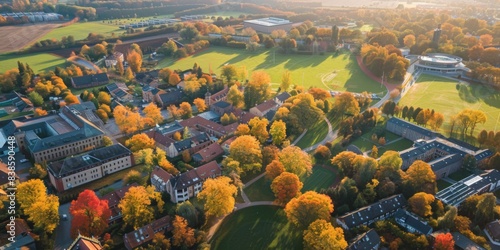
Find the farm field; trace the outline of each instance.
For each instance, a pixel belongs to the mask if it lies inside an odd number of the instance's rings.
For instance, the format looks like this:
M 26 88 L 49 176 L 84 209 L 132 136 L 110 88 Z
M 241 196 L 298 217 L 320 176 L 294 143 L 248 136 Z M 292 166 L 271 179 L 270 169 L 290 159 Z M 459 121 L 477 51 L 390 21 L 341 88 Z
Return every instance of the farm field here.
M 10 26 L 6 26 L 0 27 L 0 34 L 5 34 L 0 37 L 0 54 L 8 52 L 17 51 L 33 43 L 45 34 L 49 32 L 53 29 L 61 25 L 63 23 L 45 23 L 41 24 L 30 24 Z
M 157 68 L 169 67 L 173 70 L 191 68 L 195 62 L 206 71 L 212 70 L 214 73 L 219 74 L 222 67 L 226 64 L 234 64 L 237 68 L 245 66 L 250 78 L 252 71 L 262 70 L 267 72 L 271 77 L 273 88 L 277 89 L 281 80 L 282 75 L 285 70 L 291 71 L 293 82 L 306 88 L 313 87 L 318 87 L 326 89 L 345 91 L 358 92 L 368 91 L 374 93 L 385 93 L 386 90 L 378 83 L 372 80 L 362 72 L 358 65 L 354 56 L 348 53 L 339 53 L 337 56 L 330 53 L 323 55 L 308 55 L 286 54 L 274 53 L 273 50 L 266 50 L 255 53 L 244 50 L 234 49 L 214 46 L 206 50 L 177 61 L 167 58 L 161 61 Z
M 4 72 L 13 68 L 17 68 L 17 60 L 24 63 L 28 63 L 31 68 L 32 68 L 34 72 L 37 72 L 49 70 L 54 70 L 56 66 L 62 66 L 66 63 L 65 59 L 51 54 L 45 53 L 40 53 L 36 54 L 18 55 L 14 54 L 0 55 L 0 72 Z
M 103 23 L 102 22 L 85 22 L 87 23 L 82 22 L 76 23 L 63 27 L 59 27 L 54 29 L 46 34 L 38 40 L 53 39 L 61 40 L 61 37 L 65 36 L 74 35 L 75 40 L 79 40 L 83 39 L 87 37 L 89 33 L 93 33 L 102 34 L 106 36 L 111 36 L 111 33 L 115 33 L 117 35 L 124 32 L 124 30 L 122 30 L 116 25 Z
M 247 249 L 251 250 L 256 249 L 302 249 L 302 230 L 297 229 L 296 227 L 289 223 L 282 208 L 277 206 L 254 206 L 235 211 L 226 217 L 212 238 L 211 245 L 213 249 L 235 249 L 235 245 L 241 250 Z
M 448 134 L 450 125 L 449 120 L 451 116 L 456 114 L 466 108 L 481 110 L 486 114 L 487 120 L 485 124 L 478 124 L 474 132 L 477 135 L 482 129 L 498 131 L 500 128 L 500 92 L 491 90 L 487 87 L 480 85 L 473 85 L 465 83 L 459 83 L 458 81 L 436 76 L 428 75 L 421 75 L 417 82 L 400 101 L 399 104 L 402 107 L 406 105 L 410 106 L 433 109 L 438 112 L 443 113 L 445 117 L 445 121 L 441 129 L 440 133 Z

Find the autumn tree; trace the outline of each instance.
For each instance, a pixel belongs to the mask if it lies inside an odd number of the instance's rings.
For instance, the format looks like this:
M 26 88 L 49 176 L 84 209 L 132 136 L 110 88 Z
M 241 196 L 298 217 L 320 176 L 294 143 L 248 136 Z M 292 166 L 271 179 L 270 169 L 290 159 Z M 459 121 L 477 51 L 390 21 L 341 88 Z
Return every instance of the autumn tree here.
M 378 149 L 376 145 L 373 145 L 372 149 L 370 153 L 370 157 L 374 158 L 374 159 L 378 158 Z
M 73 104 L 79 104 L 80 102 L 78 98 L 74 95 L 73 94 L 69 94 L 64 98 L 64 102 L 68 105 Z
M 128 184 L 126 185 L 136 183 L 140 185 L 143 185 L 144 183 L 144 179 L 139 171 L 135 170 L 130 170 L 123 178 L 123 183 Z
M 86 189 L 78 195 L 77 199 L 72 201 L 69 210 L 72 216 L 71 227 L 71 237 L 74 238 L 79 234 L 90 237 L 93 236 L 98 236 L 102 234 L 108 226 L 108 221 L 111 215 L 111 210 L 109 209 L 107 200 L 100 200 L 97 196 L 94 191 Z
M 278 160 L 274 160 L 266 166 L 266 177 L 271 180 L 273 180 L 285 171 L 283 164 Z
M 250 134 L 250 129 L 248 125 L 246 124 L 239 124 L 235 132 L 236 137 L 237 136 L 248 135 Z
M 32 179 L 18 184 L 16 198 L 23 213 L 28 216 L 28 220 L 34 223 L 35 228 L 50 233 L 55 229 L 59 222 L 59 214 L 58 210 L 59 206 L 59 200 L 57 196 L 51 195 L 47 195 L 47 190 L 42 180 L 38 179 Z
M 34 112 L 34 116 L 37 117 L 44 116 L 48 114 L 47 111 L 41 108 L 35 108 Z
M 234 170 L 239 174 L 258 171 L 262 168 L 262 154 L 259 143 L 255 137 L 248 135 L 244 135 L 236 138 L 231 144 L 229 150 L 229 155 L 223 162 L 224 166 Z
M 420 160 L 417 160 L 410 166 L 406 172 L 407 176 L 407 182 L 410 186 L 413 192 L 425 192 L 431 194 L 436 194 L 436 177 L 429 164 Z
M 150 137 L 143 133 L 139 134 L 137 134 L 133 136 L 125 142 L 125 146 L 127 146 L 132 152 L 136 152 L 143 149 L 149 148 L 154 149 L 155 147 L 155 143 L 154 139 L 150 138 Z
M 170 249 L 171 246 L 170 241 L 168 238 L 166 238 L 164 233 L 159 232 L 155 234 L 151 244 L 149 246 L 156 250 L 157 249 L 163 249 L 167 250 Z
M 134 229 L 141 227 L 152 221 L 154 217 L 154 210 L 151 205 L 153 200 L 156 201 L 159 212 L 163 211 L 163 207 L 164 203 L 159 192 L 156 192 L 154 187 L 152 186 L 145 187 L 141 186 L 131 187 L 120 202 L 118 206 L 122 212 L 123 216 L 123 220 L 125 224 L 133 226 Z
M 172 72 L 169 76 L 168 81 L 169 84 L 173 86 L 175 86 L 181 81 L 180 77 L 176 72 Z
M 194 99 L 193 103 L 197 108 L 198 112 L 204 112 L 207 108 L 206 104 L 204 99 L 200 98 L 195 98 L 197 99 Z
M 283 73 L 279 90 L 282 92 L 284 92 L 288 91 L 288 90 L 292 84 L 291 72 L 287 70 L 284 72 Z
M 182 114 L 181 116 L 184 120 L 185 119 L 192 117 L 192 109 L 191 105 L 187 102 L 182 102 L 179 107 L 180 110 Z
M 345 92 L 341 94 L 337 96 L 336 96 L 333 110 L 335 111 L 337 115 L 341 115 L 342 119 L 346 114 L 352 116 L 357 115 L 360 111 L 359 105 L 355 98 L 353 94 L 348 92 Z
M 203 183 L 203 187 L 197 197 L 204 202 L 204 207 L 206 216 L 209 217 L 213 216 L 216 217 L 228 214 L 233 210 L 235 202 L 235 196 L 237 192 L 237 187 L 231 184 L 231 179 L 225 176 L 221 176 L 214 179 L 209 178 Z
M 234 84 L 229 89 L 227 96 L 227 101 L 235 107 L 237 108 L 241 108 L 243 106 L 244 102 L 244 96 L 242 91 L 240 91 L 238 85 Z
M 277 203 L 282 205 L 286 205 L 291 199 L 296 197 L 300 195 L 300 191 L 303 186 L 302 182 L 299 180 L 298 176 L 292 173 L 283 172 L 272 181 L 271 185 L 271 189 L 275 195 Z
M 493 193 L 486 193 L 482 195 L 481 194 L 481 198 L 477 204 L 475 212 L 474 221 L 476 223 L 479 225 L 483 226 L 487 223 L 491 222 L 495 218 L 496 199 Z
M 115 121 L 120 131 L 127 134 L 131 134 L 143 128 L 141 117 L 139 113 L 131 110 L 130 108 L 122 106 L 118 106 L 114 108 L 113 115 L 115 117 Z
M 420 216 L 424 217 L 431 216 L 432 214 L 432 209 L 431 204 L 434 202 L 435 198 L 432 194 L 428 194 L 423 192 L 419 192 L 419 193 L 414 194 L 408 201 L 410 207 L 412 211 L 413 212 Z
M 269 123 L 267 119 L 265 118 L 253 117 L 248 123 L 248 124 L 250 128 L 250 134 L 256 138 L 261 144 L 265 142 L 268 139 L 269 135 L 268 130 L 267 132 L 267 127 Z
M 137 51 L 133 50 L 129 50 L 126 59 L 127 61 L 130 69 L 135 73 L 140 72 L 142 65 L 143 60 L 142 58 L 142 54 L 139 54 Z
M 458 210 L 455 206 L 451 206 L 449 210 L 441 217 L 438 218 L 438 226 L 442 229 L 453 229 L 455 225 L 455 219 L 457 216 Z
M 189 200 L 181 203 L 177 204 L 176 210 L 176 214 L 183 217 L 187 222 L 189 227 L 193 228 L 197 226 L 198 224 L 198 212 L 197 210 Z
M 226 79 L 226 83 L 230 83 L 232 79 L 236 79 L 238 74 L 238 70 L 236 67 L 236 66 L 230 64 L 222 67 L 221 72 L 221 77 Z
M 313 191 L 308 191 L 296 198 L 294 198 L 288 202 L 284 210 L 287 216 L 288 220 L 297 226 L 301 228 L 306 228 L 313 222 L 319 219 L 330 221 L 331 215 L 330 215 L 333 211 L 333 207 L 332 200 L 326 195 L 320 194 Z
M 299 176 L 303 176 L 305 174 L 309 175 L 312 171 L 312 162 L 310 156 L 298 147 L 294 146 L 288 146 L 281 151 L 278 155 L 279 160 L 283 165 L 286 171 L 295 174 Z
M 194 229 L 190 228 L 187 223 L 187 222 L 183 217 L 176 215 L 174 220 L 172 223 L 173 228 L 172 233 L 172 244 L 175 246 L 183 246 L 188 248 L 193 246 L 196 242 L 195 236 L 194 233 Z
M 344 237 L 344 233 L 341 227 L 333 227 L 331 223 L 327 221 L 322 219 L 318 219 L 310 224 L 305 232 L 303 237 L 304 241 L 304 248 L 307 249 L 321 250 L 326 249 L 336 250 L 347 249 L 347 243 Z
M 253 107 L 257 104 L 259 104 L 270 98 L 271 92 L 271 84 L 270 86 L 271 80 L 269 74 L 263 71 L 254 71 L 251 76 L 251 79 L 245 87 L 244 96 L 244 102 L 246 107 L 249 108 Z
M 406 35 L 403 40 L 404 45 L 408 48 L 411 48 L 414 44 L 415 46 L 416 40 L 416 39 L 414 35 L 410 34 L 408 35 Z
M 331 163 L 334 167 L 335 166 L 341 170 L 344 175 L 350 177 L 351 179 L 354 174 L 354 167 L 353 162 L 354 158 L 358 155 L 354 153 L 349 151 L 343 151 L 332 158 Z
M 279 120 L 275 120 L 272 124 L 270 128 L 269 133 L 272 137 L 273 144 L 278 146 L 282 144 L 283 140 L 286 138 L 286 125 L 283 121 Z
M 434 249 L 439 250 L 454 250 L 455 248 L 454 249 L 455 242 L 452 235 L 449 233 L 441 233 L 436 236 L 434 245 Z
M 162 122 L 163 121 L 163 117 L 161 113 L 161 109 L 157 107 L 157 105 L 153 103 L 150 103 L 145 107 L 143 111 L 145 115 L 145 117 L 149 118 L 153 120 L 155 124 L 158 124 Z

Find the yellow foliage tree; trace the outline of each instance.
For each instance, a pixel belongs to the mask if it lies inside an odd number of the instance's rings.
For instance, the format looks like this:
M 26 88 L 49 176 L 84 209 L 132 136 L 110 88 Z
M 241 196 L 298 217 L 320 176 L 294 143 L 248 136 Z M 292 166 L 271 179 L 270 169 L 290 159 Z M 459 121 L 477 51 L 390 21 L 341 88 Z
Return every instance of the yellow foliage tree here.
M 338 227 L 334 227 L 327 221 L 320 219 L 310 224 L 306 231 L 305 230 L 303 238 L 304 240 L 304 248 L 307 249 L 321 250 L 325 249 L 338 250 L 347 249 L 347 243 L 344 237 L 344 233 L 342 229 Z
M 204 112 L 207 108 L 206 104 L 204 99 L 200 98 L 195 98 L 193 102 L 196 107 L 197 107 L 199 113 L 200 112 Z
M 172 239 L 172 244 L 175 246 L 179 246 L 192 247 L 196 242 L 196 241 L 194 233 L 194 229 L 188 227 L 188 223 L 187 222 L 183 217 L 176 215 L 174 220 L 172 224 L 173 228 L 172 233 L 173 234 Z
M 289 221 L 301 228 L 306 228 L 313 222 L 319 219 L 330 221 L 331 215 L 333 211 L 333 207 L 332 200 L 326 195 L 320 194 L 313 191 L 309 191 L 296 198 L 294 198 L 287 204 L 285 208 L 285 212 Z
M 255 137 L 248 135 L 244 135 L 236 138 L 231 144 L 229 150 L 229 156 L 223 161 L 223 165 L 229 168 L 238 167 L 233 169 L 239 174 L 258 171 L 262 168 L 262 154 L 259 143 Z M 239 164 L 228 164 L 233 161 L 237 162 Z
M 248 125 L 246 124 L 239 124 L 235 132 L 236 137 L 237 136 L 248 135 L 250 134 L 250 129 Z
M 118 127 L 123 133 L 130 134 L 142 129 L 142 124 L 141 119 L 142 121 L 140 114 L 137 112 L 132 111 L 131 109 L 123 106 L 118 106 L 114 109 L 113 114 L 114 118 L 115 116 L 115 121 Z
M 436 185 L 436 177 L 429 164 L 421 160 L 417 160 L 410 166 L 406 172 L 407 176 L 406 175 L 407 180 L 415 192 L 425 192 L 431 194 L 435 194 L 437 188 Z
M 283 141 L 286 137 L 286 125 L 283 121 L 279 120 L 275 120 L 271 125 L 269 133 L 271 134 L 272 138 L 273 144 L 278 146 L 282 144 Z
M 424 217 L 431 216 L 432 214 L 432 209 L 431 204 L 434 202 L 435 198 L 432 194 L 428 194 L 423 192 L 421 192 L 414 194 L 408 201 L 408 202 L 412 211 L 418 215 Z
M 139 134 L 135 134 L 132 138 L 127 140 L 124 144 L 133 152 L 134 152 L 147 148 L 155 149 L 155 143 L 154 139 L 150 138 L 150 137 L 143 133 Z
M 143 111 L 146 117 L 152 119 L 156 125 L 157 124 L 161 123 L 163 120 L 163 116 L 162 116 L 160 108 L 158 108 L 156 104 L 152 103 L 150 103 L 145 107 Z
M 299 180 L 298 176 L 292 173 L 283 172 L 272 181 L 271 185 L 271 189 L 275 195 L 277 204 L 286 205 L 291 199 L 296 197 L 300 195 L 300 191 L 303 187 L 303 183 Z
M 140 72 L 142 65 L 142 55 L 138 53 L 134 50 L 129 50 L 128 53 L 127 57 L 127 61 L 129 65 L 129 68 L 135 73 Z
M 36 108 L 34 111 L 35 118 L 36 117 L 38 117 L 47 115 L 47 111 L 41 108 Z
M 204 207 L 206 216 L 209 217 L 213 216 L 216 217 L 228 214 L 233 210 L 235 202 L 235 196 L 237 192 L 237 188 L 231 183 L 231 179 L 228 177 L 223 176 L 213 179 L 208 179 L 204 182 L 202 190 L 198 195 L 198 199 L 202 200 L 206 203 Z
M 150 206 L 153 199 L 157 202 L 158 209 L 160 212 L 163 211 L 163 207 L 164 203 L 159 192 L 156 192 L 154 187 L 152 186 L 145 187 L 141 186 L 131 187 L 124 197 L 120 202 L 118 206 L 121 210 L 123 215 L 123 219 L 125 224 L 133 226 L 135 230 L 145 225 L 153 220 L 154 216 L 154 209 Z
M 250 134 L 259 140 L 260 143 L 264 143 L 268 138 L 269 134 L 267 130 L 267 126 L 270 122 L 265 118 L 253 117 L 248 123 L 248 124 L 250 128 Z
M 312 162 L 310 156 L 298 147 L 294 146 L 288 146 L 281 151 L 278 155 L 279 160 L 283 165 L 286 171 L 296 174 L 297 176 L 301 176 L 305 174 L 309 175 L 312 171 Z
M 59 222 L 59 214 L 58 210 L 59 206 L 59 201 L 57 196 L 51 195 L 47 195 L 47 190 L 41 179 L 33 179 L 21 183 L 17 188 L 17 195 L 16 197 L 24 214 L 28 216 L 28 220 L 34 223 L 35 227 L 49 233 L 53 232 Z

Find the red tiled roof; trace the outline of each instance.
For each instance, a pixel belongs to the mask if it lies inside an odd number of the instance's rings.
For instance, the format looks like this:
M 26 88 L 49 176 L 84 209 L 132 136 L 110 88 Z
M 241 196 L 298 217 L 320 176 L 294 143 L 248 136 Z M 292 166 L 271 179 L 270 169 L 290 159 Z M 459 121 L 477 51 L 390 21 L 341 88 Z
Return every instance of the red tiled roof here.
M 217 143 L 214 143 L 197 152 L 192 156 L 195 157 L 195 155 L 199 155 L 200 159 L 201 157 L 201 162 L 206 162 L 214 159 L 222 155 L 224 152 L 221 146 Z
M 155 233 L 169 231 L 173 229 L 171 223 L 170 216 L 166 216 L 161 218 L 136 230 L 131 232 L 124 235 L 124 242 L 127 249 L 132 249 L 142 245 L 150 241 L 154 238 Z
M 162 179 L 165 182 L 169 180 L 173 177 L 172 175 L 162 168 L 158 166 L 154 168 L 152 172 L 152 175 L 155 175 Z
M 171 146 L 169 145 L 175 142 L 175 140 L 156 131 L 156 129 L 151 130 L 153 131 L 147 131 L 146 134 L 149 137 L 155 140 L 155 142 L 166 147 Z
M 108 206 L 111 208 L 117 206 L 121 200 L 131 187 L 135 187 L 139 185 L 137 183 L 133 183 L 133 184 L 123 187 L 108 194 L 107 194 L 101 198 L 104 200 L 108 200 Z
M 268 100 L 260 104 L 254 107 L 263 113 L 272 109 L 276 107 L 277 107 L 277 103 L 273 100 Z

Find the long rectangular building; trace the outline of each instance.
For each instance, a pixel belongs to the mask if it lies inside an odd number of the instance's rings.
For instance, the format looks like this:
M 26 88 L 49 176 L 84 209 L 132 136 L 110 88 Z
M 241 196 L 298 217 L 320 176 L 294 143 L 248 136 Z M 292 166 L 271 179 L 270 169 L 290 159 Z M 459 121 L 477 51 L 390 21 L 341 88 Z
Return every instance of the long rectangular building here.
M 66 158 L 66 159 L 50 163 L 48 166 L 48 172 L 50 180 L 53 186 L 60 192 L 76 187 L 101 178 L 107 175 L 130 167 L 134 164 L 133 153 L 121 144 L 116 144 L 111 146 L 99 148 L 82 154 Z

